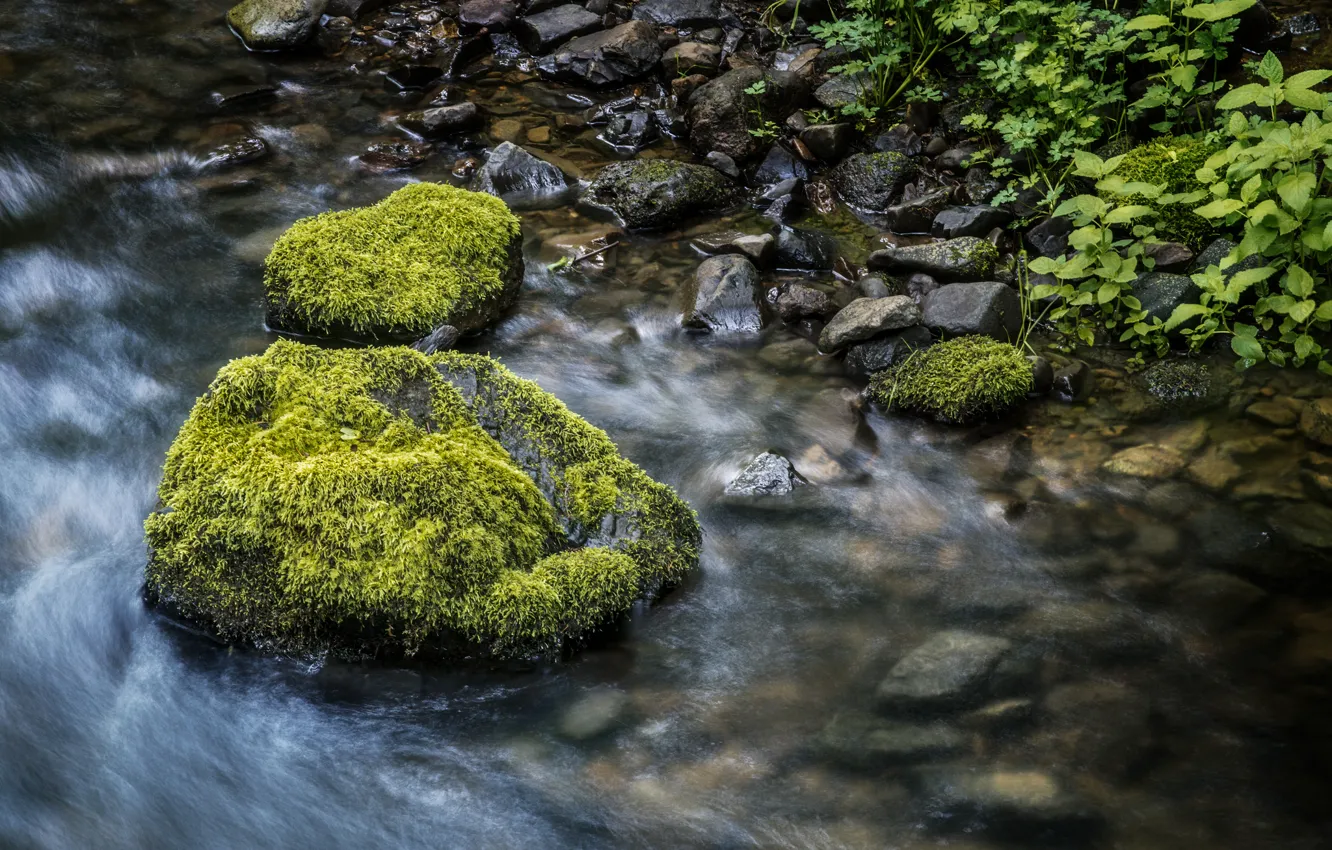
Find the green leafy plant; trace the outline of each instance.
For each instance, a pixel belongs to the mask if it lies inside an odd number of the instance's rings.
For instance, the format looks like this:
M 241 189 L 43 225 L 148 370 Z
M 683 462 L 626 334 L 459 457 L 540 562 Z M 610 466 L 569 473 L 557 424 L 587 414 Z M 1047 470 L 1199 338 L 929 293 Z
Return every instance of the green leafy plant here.
M 760 79 L 744 89 L 744 93 L 753 101 L 748 113 L 756 119 L 757 126 L 749 130 L 750 135 L 766 140 L 775 138 L 779 134 L 779 129 L 773 121 L 767 118 L 762 108 L 760 97 L 766 92 L 767 85 L 766 80 Z

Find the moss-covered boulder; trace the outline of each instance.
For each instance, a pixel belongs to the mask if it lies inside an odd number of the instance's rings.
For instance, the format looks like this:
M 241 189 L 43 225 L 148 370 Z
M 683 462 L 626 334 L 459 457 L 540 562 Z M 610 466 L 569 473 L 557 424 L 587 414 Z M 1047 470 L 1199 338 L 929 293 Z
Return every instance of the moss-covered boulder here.
M 1114 174 L 1130 182 L 1142 182 L 1163 186 L 1166 194 L 1187 193 L 1203 188 L 1194 175 L 1217 149 L 1203 140 L 1165 136 L 1128 150 Z M 1162 240 L 1181 242 L 1196 250 L 1214 234 L 1215 225 L 1194 213 L 1193 209 L 1202 204 L 1157 205 L 1159 216 L 1155 235 Z M 1114 199 L 1120 204 L 1152 204 L 1143 195 L 1133 195 Z
M 168 452 L 157 509 L 145 522 L 149 550 L 145 597 L 226 641 L 294 652 L 330 650 L 352 655 L 513 656 L 555 651 L 677 581 L 697 563 L 700 533 L 694 513 L 672 491 L 620 456 L 610 439 L 533 383 L 518 378 L 488 357 L 451 352 L 429 356 L 400 347 L 331 350 L 280 340 L 264 353 L 228 363 L 196 404 Z
M 962 336 L 914 352 L 903 362 L 874 376 L 869 387 L 870 397 L 881 409 L 906 411 L 951 424 L 969 424 L 998 417 L 1021 403 L 1032 389 L 1032 366 L 1019 349 L 1010 344 L 982 336 Z
M 641 229 L 673 227 L 689 217 L 722 209 L 734 203 L 738 196 L 738 189 L 726 176 L 711 167 L 664 159 L 645 159 L 610 164 L 589 185 L 582 198 L 584 204 L 612 211 L 628 228 Z
M 276 243 L 266 260 L 264 275 L 270 327 L 297 333 L 378 342 L 410 342 L 443 325 L 451 325 L 466 333 L 493 323 L 514 301 L 523 279 L 520 222 L 500 199 L 432 182 L 405 186 L 372 206 L 325 213 L 297 221 Z
M 228 11 L 227 21 L 232 30 L 237 34 L 248 49 L 256 51 L 271 51 L 297 48 L 308 41 L 313 33 L 327 4 L 327 0 L 244 0 Z

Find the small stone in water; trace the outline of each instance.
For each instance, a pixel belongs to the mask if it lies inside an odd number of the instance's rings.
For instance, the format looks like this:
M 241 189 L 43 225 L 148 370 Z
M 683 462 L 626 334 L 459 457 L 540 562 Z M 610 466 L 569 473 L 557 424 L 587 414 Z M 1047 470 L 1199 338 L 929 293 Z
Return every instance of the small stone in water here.
M 724 492 L 728 495 L 785 495 L 791 493 L 796 487 L 806 485 L 806 479 L 797 472 L 788 459 L 771 452 L 764 452 L 757 457 L 734 479 L 725 488 Z

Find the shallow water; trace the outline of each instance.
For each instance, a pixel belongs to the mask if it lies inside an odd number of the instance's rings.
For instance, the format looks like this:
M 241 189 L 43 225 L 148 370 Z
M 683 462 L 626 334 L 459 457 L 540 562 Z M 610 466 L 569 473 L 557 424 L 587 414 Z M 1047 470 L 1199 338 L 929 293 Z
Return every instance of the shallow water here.
M 394 138 L 381 119 L 410 102 L 349 62 L 248 57 L 221 24 L 224 2 L 81 4 L 66 0 L 0 8 L 0 501 L 0 846 L 17 848 L 714 847 L 869 848 L 1067 846 L 1072 838 L 1026 823 L 999 835 L 992 820 L 956 818 L 920 780 L 930 769 L 1044 771 L 1078 796 L 1105 828 L 1082 841 L 1113 848 L 1311 848 L 1327 846 L 1332 739 L 1326 718 L 1332 646 L 1326 555 L 1286 538 L 1268 519 L 1296 500 L 1308 451 L 1298 436 L 1242 416 L 1248 400 L 1327 394 L 1327 385 L 1307 376 L 1253 374 L 1205 418 L 1147 422 L 1127 414 L 1122 371 L 1108 362 L 1094 399 L 1072 408 L 1041 402 L 1014 428 L 952 432 L 860 411 L 857 385 L 799 336 L 777 329 L 752 342 L 682 335 L 674 293 L 697 262 L 683 234 L 626 238 L 608 270 L 546 272 L 564 237 L 601 226 L 566 209 L 525 213 L 529 274 L 520 308 L 492 334 L 470 342 L 556 394 L 698 509 L 706 533 L 702 570 L 684 586 L 567 663 L 491 672 L 323 663 L 231 651 L 163 622 L 141 605 L 142 518 L 151 508 L 163 453 L 191 404 L 223 362 L 266 347 L 258 263 L 275 234 L 300 215 L 378 199 L 409 177 L 366 175 L 351 159 L 369 143 Z M 830 720 L 869 716 L 875 685 L 901 656 L 935 632 L 958 627 L 1011 638 L 1029 673 L 1016 697 L 1037 704 L 1033 718 L 969 728 L 961 751 L 929 763 L 861 769 L 820 742 Z M 1109 479 L 1098 466 L 1113 450 L 1156 440 L 1195 445 L 1199 434 L 1213 445 L 1259 440 L 1237 458 L 1255 487 L 1222 497 L 1185 483 Z M 458 87 L 531 130 L 582 103 L 508 65 Z M 757 452 L 784 451 L 818 484 L 789 499 L 754 504 L 723 499 L 720 489 Z M 208 127 L 233 123 L 269 141 L 269 159 L 218 173 L 201 168 Z M 534 148 L 588 173 L 607 157 L 583 130 Z M 212 93 L 259 82 L 276 93 L 218 111 Z M 1250 582 L 1220 604 L 1189 582 L 1222 575 Z M 446 179 L 463 147 L 439 152 L 409 179 Z M 853 255 L 874 231 L 838 227 Z

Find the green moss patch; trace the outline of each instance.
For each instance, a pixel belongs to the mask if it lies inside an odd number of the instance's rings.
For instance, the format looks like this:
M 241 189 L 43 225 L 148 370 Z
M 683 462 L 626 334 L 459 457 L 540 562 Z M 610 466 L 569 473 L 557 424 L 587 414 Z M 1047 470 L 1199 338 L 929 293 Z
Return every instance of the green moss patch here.
M 1032 386 L 1031 365 L 1016 347 L 981 336 L 963 336 L 917 351 L 901 364 L 873 376 L 869 389 L 872 400 L 883 409 L 908 411 L 949 423 L 967 424 L 1000 416 L 1024 400 Z
M 1166 194 L 1186 193 L 1202 188 L 1194 176 L 1216 149 L 1202 140 L 1165 136 L 1129 150 L 1114 174 L 1130 182 L 1142 182 L 1163 186 Z M 1159 217 L 1155 235 L 1161 239 L 1183 243 L 1196 249 L 1214 234 L 1214 225 L 1191 211 L 1199 204 L 1158 205 Z M 1140 195 L 1117 199 L 1124 204 L 1148 204 L 1152 203 Z
M 478 328 L 491 321 L 512 302 L 522 278 L 520 222 L 498 198 L 439 184 L 419 183 L 399 189 L 377 204 L 367 207 L 321 214 L 296 222 L 276 243 L 264 266 L 270 325 L 282 329 L 321 335 L 405 341 L 425 335 L 440 325 L 451 324 L 464 331 Z
M 693 512 L 670 491 L 619 455 L 610 439 L 533 384 L 517 378 L 487 357 L 451 353 L 431 358 L 406 348 L 326 350 L 280 340 L 264 353 L 227 364 L 192 411 L 168 453 L 156 511 L 144 524 L 149 545 L 147 595 L 226 640 L 296 652 L 332 648 L 357 654 L 433 650 L 509 656 L 554 650 L 625 611 L 638 598 L 676 580 L 698 562 L 699 530 Z

